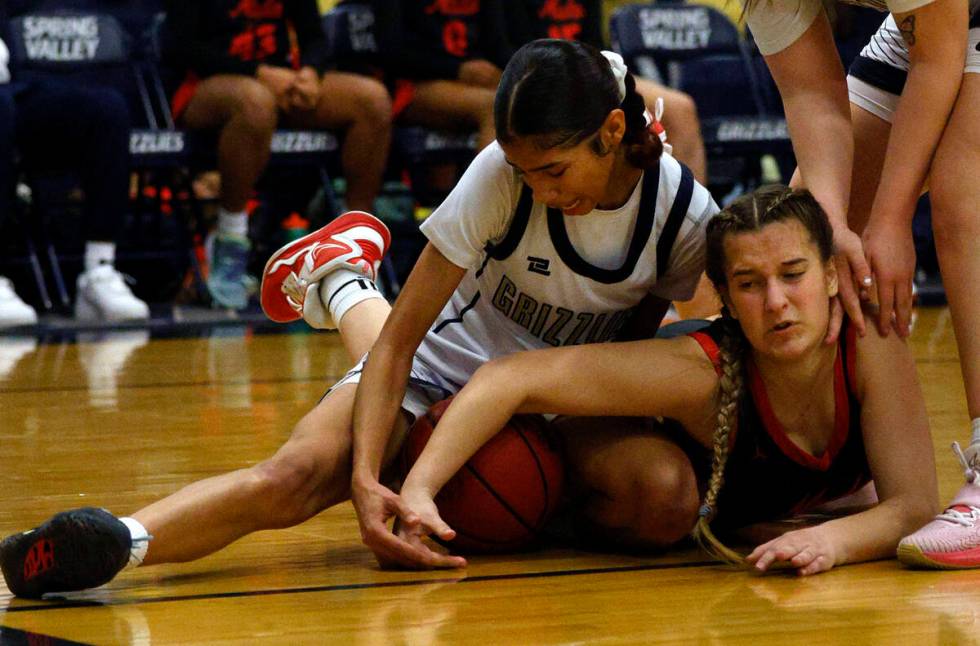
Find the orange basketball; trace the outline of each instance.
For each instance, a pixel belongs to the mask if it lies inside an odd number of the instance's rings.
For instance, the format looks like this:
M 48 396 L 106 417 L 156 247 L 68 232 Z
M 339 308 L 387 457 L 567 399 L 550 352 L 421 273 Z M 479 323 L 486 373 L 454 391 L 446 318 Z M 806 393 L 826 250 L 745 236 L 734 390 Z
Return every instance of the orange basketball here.
M 434 499 L 441 516 L 457 533 L 456 538 L 447 544 L 454 552 L 471 554 L 513 551 L 529 545 L 537 536 L 555 509 L 560 496 L 564 478 L 563 465 L 559 451 L 549 434 L 546 421 L 540 415 L 519 415 L 512 418 L 504 428 L 481 448 L 446 484 Z M 435 426 L 448 406 L 450 398 L 434 404 L 411 428 L 402 451 L 403 467 L 405 474 L 421 453 Z

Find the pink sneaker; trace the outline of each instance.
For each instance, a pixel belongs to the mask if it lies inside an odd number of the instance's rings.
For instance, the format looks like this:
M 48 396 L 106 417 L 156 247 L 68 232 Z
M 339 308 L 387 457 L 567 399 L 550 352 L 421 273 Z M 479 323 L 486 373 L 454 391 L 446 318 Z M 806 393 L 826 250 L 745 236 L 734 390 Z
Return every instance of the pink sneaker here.
M 314 288 L 319 280 L 340 266 L 357 272 L 374 281 L 382 259 L 390 244 L 390 233 L 382 222 L 370 214 L 359 211 L 351 211 L 343 214 L 322 228 L 285 245 L 272 255 L 264 268 L 260 296 L 261 308 L 271 320 L 284 323 L 299 319 L 303 314 L 303 307 L 309 290 Z
M 902 539 L 897 547 L 897 558 L 907 566 L 937 569 L 963 569 L 980 567 L 980 468 L 977 464 L 976 450 L 969 446 L 972 459 L 968 461 L 958 443 L 954 442 L 953 448 L 964 466 L 967 482 L 957 493 L 949 507 L 932 521 L 914 533 Z

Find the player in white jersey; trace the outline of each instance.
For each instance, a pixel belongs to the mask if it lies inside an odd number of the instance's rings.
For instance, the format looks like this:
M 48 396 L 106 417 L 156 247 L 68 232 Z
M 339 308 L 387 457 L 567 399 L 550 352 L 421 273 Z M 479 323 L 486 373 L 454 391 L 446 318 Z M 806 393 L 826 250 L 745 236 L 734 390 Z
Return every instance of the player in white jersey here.
M 484 360 L 517 350 L 609 340 L 631 323 L 646 324 L 652 335 L 671 300 L 691 297 L 704 267 L 704 228 L 718 208 L 688 170 L 662 152 L 662 142 L 647 121 L 643 102 L 620 57 L 574 41 L 548 40 L 527 44 L 509 62 L 498 90 L 494 117 L 499 141 L 480 153 L 455 191 L 422 228 L 430 240 L 391 310 L 371 283 L 389 239 L 385 226 L 367 214 L 354 212 L 276 252 L 265 267 L 261 301 L 266 313 L 278 322 L 303 318 L 319 327 L 337 327 L 352 360 L 371 352 L 297 424 L 290 439 L 273 457 L 253 467 L 198 482 L 123 519 L 92 508 L 59 514 L 33 531 L 10 536 L 0 544 L 0 565 L 11 590 L 20 597 L 100 585 L 125 566 L 191 560 L 211 553 L 252 530 L 293 526 L 351 496 L 360 519 L 362 537 L 383 565 L 458 566 L 463 560 L 398 538 L 385 524 L 394 514 L 409 527 L 419 519 L 384 482 L 383 469 L 390 465 L 412 418 L 458 389 Z M 651 463 L 682 464 L 684 451 L 665 437 L 651 433 L 625 442 L 619 432 L 599 439 L 607 472 L 617 473 L 642 450 L 645 473 Z M 644 498 L 623 493 L 614 503 L 641 510 Z M 637 532 L 662 530 L 637 513 L 624 513 L 645 523 Z M 48 546 L 55 542 L 74 546 L 49 558 Z
M 853 235 L 842 227 L 861 233 L 866 261 L 851 250 L 851 268 L 857 270 L 858 287 L 876 293 L 880 307 L 878 327 L 884 335 L 893 327 L 903 336 L 909 333 L 915 260 L 911 222 L 918 196 L 929 185 L 936 245 L 959 350 L 973 432 L 972 444 L 962 456 L 969 482 L 953 501 L 954 514 L 947 513 L 902 544 L 901 558 L 923 565 L 980 566 L 980 553 L 972 547 L 980 542 L 980 486 L 972 484 L 980 470 L 980 223 L 975 216 L 980 199 L 980 53 L 980 20 L 977 16 L 977 0 L 896 0 L 886 4 L 891 13 L 852 66 L 846 84 L 851 103 L 848 114 L 843 76 L 838 65 L 827 65 L 837 57 L 822 8 L 810 1 L 778 0 L 773 3 L 758 1 L 747 8 L 748 20 L 782 94 L 803 180 L 835 218 L 836 231 L 853 247 Z M 802 10 L 793 18 L 789 4 Z

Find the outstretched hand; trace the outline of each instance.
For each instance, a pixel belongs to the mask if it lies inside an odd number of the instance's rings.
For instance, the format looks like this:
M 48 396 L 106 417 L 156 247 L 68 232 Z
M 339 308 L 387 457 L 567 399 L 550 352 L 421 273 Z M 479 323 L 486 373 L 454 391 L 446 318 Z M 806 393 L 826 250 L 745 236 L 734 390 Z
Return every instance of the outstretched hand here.
M 358 517 L 362 540 L 372 551 L 382 568 L 397 568 L 424 569 L 442 567 L 462 567 L 466 565 L 465 559 L 440 553 L 428 546 L 421 538 L 429 532 L 423 526 L 422 516 L 414 511 L 403 498 L 378 482 L 374 481 L 352 484 L 352 500 Z M 395 517 L 398 529 L 397 534 L 390 530 L 386 522 Z
M 443 541 L 450 541 L 456 536 L 456 532 L 442 519 L 432 497 L 422 492 L 403 488 L 401 493 L 403 501 L 419 518 L 419 522 L 413 525 L 401 524 L 396 525 L 396 532 L 399 538 L 420 549 L 436 554 L 439 558 L 434 562 L 430 559 L 426 562 L 417 564 L 417 567 L 465 567 L 467 563 L 463 557 L 447 555 L 435 552 L 422 540 L 427 536 L 433 535 Z
M 832 542 L 818 526 L 788 532 L 755 548 L 746 558 L 747 562 L 760 572 L 765 572 L 782 564 L 796 570 L 802 576 L 814 574 L 831 569 L 837 562 L 836 550 Z

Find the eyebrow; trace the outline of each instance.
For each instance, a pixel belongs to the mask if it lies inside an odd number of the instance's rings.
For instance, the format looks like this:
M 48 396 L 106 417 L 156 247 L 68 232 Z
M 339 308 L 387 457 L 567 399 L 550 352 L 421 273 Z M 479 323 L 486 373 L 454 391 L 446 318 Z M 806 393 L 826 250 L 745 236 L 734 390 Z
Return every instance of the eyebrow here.
M 788 260 L 781 263 L 781 267 L 785 268 L 789 268 L 802 263 L 806 263 L 808 259 L 800 257 Z M 737 269 L 731 274 L 734 276 L 748 275 L 755 272 L 751 269 Z
M 556 161 L 534 168 L 526 170 L 522 170 L 515 164 L 510 160 L 505 157 L 506 163 L 521 172 L 528 173 L 542 171 L 560 164 L 560 162 Z

